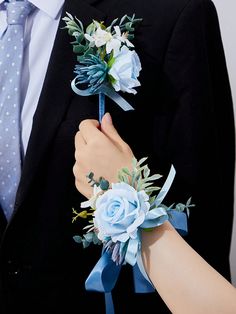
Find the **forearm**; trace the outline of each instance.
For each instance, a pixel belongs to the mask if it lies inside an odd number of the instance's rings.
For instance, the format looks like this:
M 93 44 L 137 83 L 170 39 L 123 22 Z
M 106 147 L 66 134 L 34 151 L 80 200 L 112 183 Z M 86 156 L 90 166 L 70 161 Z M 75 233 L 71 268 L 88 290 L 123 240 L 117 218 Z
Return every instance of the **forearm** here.
M 151 232 L 143 232 L 142 239 L 142 250 L 144 265 L 149 276 L 156 288 L 158 292 L 169 308 L 173 313 L 188 314 L 197 314 L 201 313 L 216 314 L 236 314 L 236 289 L 215 270 L 195 251 L 188 245 L 169 223 L 166 223 Z

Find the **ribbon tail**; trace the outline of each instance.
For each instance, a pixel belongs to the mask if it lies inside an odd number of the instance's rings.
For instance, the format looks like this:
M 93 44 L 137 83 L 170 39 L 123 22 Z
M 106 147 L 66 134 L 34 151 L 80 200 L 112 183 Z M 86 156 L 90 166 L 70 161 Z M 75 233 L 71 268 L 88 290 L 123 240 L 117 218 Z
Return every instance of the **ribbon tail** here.
M 176 172 L 174 166 L 172 165 L 167 178 L 161 190 L 158 194 L 155 201 L 155 206 L 157 207 L 161 204 L 169 190 L 172 184 L 175 177 Z
M 101 114 L 99 114 L 99 120 L 103 115 L 105 110 L 104 103 L 105 105 L 104 95 L 108 96 L 110 98 L 117 104 L 125 111 L 134 110 L 134 108 L 121 96 L 115 91 L 107 85 L 106 84 L 102 84 L 99 88 L 95 89 L 89 88 L 83 90 L 78 88 L 77 86 L 80 82 L 77 82 L 77 77 L 75 77 L 71 83 L 71 87 L 73 91 L 77 94 L 81 96 L 88 96 L 92 95 L 99 94 L 99 103 L 101 111 Z
M 121 269 L 121 265 L 117 265 L 112 261 L 111 256 L 108 252 L 105 251 L 102 255 L 97 263 L 91 272 L 86 280 L 85 285 L 86 290 L 101 292 L 111 292 L 115 285 L 119 275 Z
M 169 221 L 181 236 L 186 236 L 188 232 L 188 228 L 187 217 L 186 213 L 177 211 L 175 210 L 169 210 L 168 213 L 169 217 Z
M 113 301 L 111 292 L 115 285 L 119 275 L 121 269 L 121 265 L 118 265 L 113 262 L 111 258 L 111 254 L 105 251 L 97 263 L 88 277 L 85 283 L 85 289 L 89 291 L 104 292 L 105 294 L 105 298 L 106 314 L 115 314 Z
M 74 92 L 78 95 L 83 96 L 89 96 L 93 94 L 92 90 L 90 89 L 92 88 L 88 88 L 84 90 L 79 89 L 76 85 L 77 85 L 76 83 L 77 77 L 75 77 L 71 83 L 71 87 Z
M 102 85 L 99 89 L 100 91 L 110 98 L 116 103 L 125 111 L 134 110 L 134 109 L 125 99 L 112 89 L 105 85 Z
M 136 264 L 137 260 L 137 255 L 140 248 L 139 249 L 140 243 L 140 239 L 129 239 L 127 250 L 125 256 L 125 261 L 129 264 L 133 266 Z
M 114 306 L 111 292 L 107 292 L 106 294 L 105 292 L 105 300 L 106 314 L 115 314 Z
M 155 292 L 155 289 L 145 270 L 140 251 L 137 257 L 137 262 L 133 267 L 133 272 L 134 288 L 136 293 L 148 293 Z

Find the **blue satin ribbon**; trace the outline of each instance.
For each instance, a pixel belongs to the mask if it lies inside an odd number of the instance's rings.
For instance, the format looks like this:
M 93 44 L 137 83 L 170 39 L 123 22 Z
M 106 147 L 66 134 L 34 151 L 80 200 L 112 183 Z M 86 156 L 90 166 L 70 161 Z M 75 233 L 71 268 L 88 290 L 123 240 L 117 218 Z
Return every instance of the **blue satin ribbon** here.
M 115 285 L 119 275 L 120 271 L 122 265 L 118 265 L 112 261 L 110 252 L 104 251 L 103 252 L 101 257 L 99 260 L 88 277 L 85 283 L 85 289 L 91 291 L 103 292 L 108 293 L 106 292 L 111 292 Z
M 103 250 L 102 256 L 96 264 L 92 271 L 88 277 L 85 283 L 85 290 L 92 291 L 101 292 L 105 293 L 105 300 L 106 314 L 115 314 L 114 306 L 111 292 L 113 289 L 119 276 L 122 265 L 119 265 L 113 262 L 111 258 L 111 254 L 107 251 Z
M 188 232 L 187 216 L 186 213 L 177 211 L 175 210 L 169 210 L 168 212 L 169 216 L 169 220 L 170 222 L 176 230 L 181 236 L 186 236 Z
M 85 285 L 86 290 L 106 293 L 105 294 L 106 314 L 115 314 L 113 301 L 111 292 L 115 286 L 121 270 L 122 265 L 118 265 L 112 261 L 110 252 L 104 251 L 101 257 L 86 280 Z M 156 291 L 150 280 L 144 268 L 140 252 L 138 253 L 137 263 L 133 267 L 133 276 L 135 293 L 151 293 Z M 187 226 L 187 216 L 185 213 L 170 210 L 169 212 L 171 215 L 169 219 L 170 222 L 178 232 L 182 235 L 186 235 L 188 231 Z
M 176 174 L 176 171 L 173 165 L 172 164 L 167 178 L 161 190 L 158 194 L 155 201 L 155 206 L 157 207 L 161 204 L 169 190 L 172 184 Z
M 142 261 L 141 254 L 139 254 L 139 256 L 137 260 L 137 262 L 133 267 L 133 275 L 134 287 L 135 293 L 148 293 L 155 292 L 155 289 L 150 280 L 144 268 L 143 262 Z
M 89 96 L 97 94 L 99 94 L 99 119 L 100 123 L 105 111 L 105 100 L 104 95 L 108 96 L 110 98 L 117 104 L 125 111 L 134 110 L 134 108 L 121 96 L 112 88 L 107 84 L 103 84 L 98 88 L 94 90 L 92 87 L 88 88 L 84 90 L 78 88 L 77 85 L 81 82 L 77 81 L 77 77 L 75 77 L 73 81 L 71 83 L 72 90 L 77 94 L 81 96 Z

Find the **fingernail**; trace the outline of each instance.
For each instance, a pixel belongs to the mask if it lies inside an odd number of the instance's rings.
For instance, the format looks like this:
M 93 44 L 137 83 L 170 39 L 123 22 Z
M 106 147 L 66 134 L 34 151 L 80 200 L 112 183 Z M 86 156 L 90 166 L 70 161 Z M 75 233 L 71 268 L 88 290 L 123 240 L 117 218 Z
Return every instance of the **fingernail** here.
M 106 121 L 107 123 L 112 124 L 112 119 L 110 113 L 107 112 L 105 115 Z

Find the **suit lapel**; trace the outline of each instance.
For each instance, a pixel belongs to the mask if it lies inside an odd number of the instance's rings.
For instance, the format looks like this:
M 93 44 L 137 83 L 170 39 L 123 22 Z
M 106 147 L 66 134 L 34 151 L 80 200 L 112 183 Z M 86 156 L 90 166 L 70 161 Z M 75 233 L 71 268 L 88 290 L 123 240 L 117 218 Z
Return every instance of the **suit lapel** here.
M 40 98 L 33 120 L 33 124 L 28 146 L 24 162 L 23 171 L 16 198 L 16 202 L 15 211 L 19 208 L 26 196 L 35 174 L 38 170 L 41 162 L 47 157 L 46 153 L 51 141 L 52 141 L 59 125 L 62 120 L 73 93 L 71 89 L 70 82 L 73 77 L 73 72 L 75 60 L 75 56 L 72 51 L 72 47 L 70 44 L 70 39 L 66 31 L 61 28 L 65 26 L 64 21 L 61 20 L 56 37 L 47 72 Z M 80 19 L 84 25 L 88 25 L 94 19 L 102 20 L 105 17 L 103 13 L 92 6 L 94 0 L 69 0 L 65 2 L 62 14 L 62 18 L 68 12 Z M 81 101 L 87 101 L 85 99 Z

